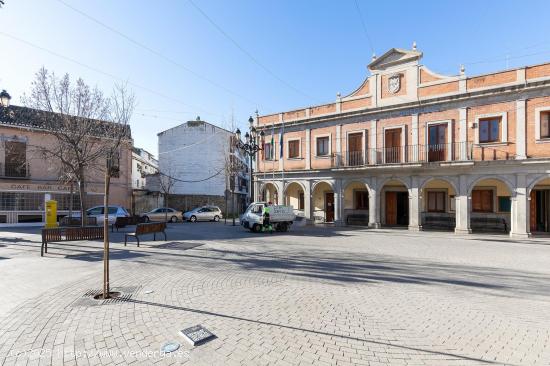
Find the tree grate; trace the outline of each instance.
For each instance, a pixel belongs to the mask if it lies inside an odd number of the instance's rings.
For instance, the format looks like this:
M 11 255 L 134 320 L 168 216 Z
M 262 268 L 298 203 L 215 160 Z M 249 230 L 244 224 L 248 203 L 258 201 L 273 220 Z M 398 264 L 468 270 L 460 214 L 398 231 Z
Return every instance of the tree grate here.
M 115 291 L 120 293 L 120 296 L 113 298 L 103 300 L 103 299 L 96 300 L 94 297 L 102 294 L 103 290 L 90 289 L 85 292 L 81 297 L 72 302 L 69 306 L 72 307 L 88 307 L 102 305 L 108 305 L 126 302 L 130 300 L 135 292 L 137 292 L 142 286 L 122 286 L 118 287 L 111 288 L 111 291 Z

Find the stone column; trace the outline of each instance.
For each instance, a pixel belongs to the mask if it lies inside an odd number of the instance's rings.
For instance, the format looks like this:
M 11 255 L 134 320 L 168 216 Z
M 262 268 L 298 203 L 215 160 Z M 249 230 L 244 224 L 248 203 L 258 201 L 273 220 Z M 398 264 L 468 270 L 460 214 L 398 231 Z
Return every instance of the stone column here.
M 310 135 L 311 137 L 310 129 L 306 129 L 305 132 L 306 133 L 305 138 L 305 165 L 306 165 L 305 169 L 308 170 L 311 168 L 311 154 L 310 149 L 311 151 Z
M 409 195 L 409 224 L 408 229 L 412 231 L 421 231 L 421 201 L 419 183 L 419 177 L 413 176 L 411 180 L 412 182 L 411 187 L 408 191 Z
M 370 161 L 368 162 L 371 164 L 377 164 L 377 120 L 372 120 L 371 122 L 369 148 L 370 148 L 371 156 L 369 156 Z
M 468 133 L 467 109 L 468 108 L 460 108 L 459 111 L 459 159 L 463 161 L 468 159 L 467 133 Z
M 455 213 L 456 221 L 455 233 L 460 234 L 471 234 L 470 221 L 470 211 L 471 201 L 468 192 L 467 177 L 462 174 L 459 178 L 458 196 L 457 194 L 456 199 L 456 209 Z
M 336 137 L 335 135 L 336 140 L 335 149 L 336 149 L 335 154 L 335 163 L 337 167 L 341 166 L 344 160 L 343 161 L 342 146 L 342 125 L 337 125 L 336 128 Z
M 371 181 L 371 185 L 369 185 L 369 227 L 377 229 L 381 227 L 380 216 L 380 195 L 376 185 L 376 181 L 374 179 Z
M 516 159 L 526 159 L 526 100 L 517 100 L 516 103 Z
M 342 181 L 338 178 L 334 183 L 334 221 L 335 225 L 339 226 L 343 225 L 342 209 L 343 205 L 343 200 Z
M 412 137 L 412 143 L 413 147 L 411 152 L 412 156 L 410 157 L 412 162 L 418 162 L 420 157 L 419 156 L 419 124 L 418 126 L 419 121 L 418 114 L 413 114 L 412 117 L 412 129 L 411 133 Z
M 515 194 L 512 198 L 511 219 L 511 225 L 510 236 L 518 238 L 526 238 L 530 236 L 529 215 L 529 194 L 527 186 L 527 178 L 525 174 L 518 174 L 516 177 L 516 183 Z
M 313 221 L 312 210 L 312 203 L 311 182 L 312 181 L 308 180 L 303 182 L 304 184 L 304 214 L 306 219 L 306 223 L 310 223 Z

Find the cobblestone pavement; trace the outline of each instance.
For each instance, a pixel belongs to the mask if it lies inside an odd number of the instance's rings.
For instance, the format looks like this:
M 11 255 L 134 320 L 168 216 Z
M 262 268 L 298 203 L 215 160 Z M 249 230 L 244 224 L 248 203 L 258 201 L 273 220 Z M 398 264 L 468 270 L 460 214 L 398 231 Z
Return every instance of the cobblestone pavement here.
M 170 224 L 167 241 L 144 241 L 139 249 L 133 242 L 123 247 L 123 233 L 113 233 L 111 276 L 111 287 L 123 294 L 119 299 L 99 302 L 90 297 L 101 288 L 102 258 L 100 241 L 51 244 L 49 253 L 42 259 L 39 253 L 40 239 L 36 229 L 0 231 L 0 365 L 122 365 L 126 364 L 259 365 L 275 364 L 280 365 L 550 365 L 550 244 L 550 239 L 514 241 L 502 236 L 457 236 L 445 233 L 411 233 L 407 231 L 324 228 L 298 228 L 292 233 L 267 235 L 251 234 L 237 227 L 211 223 L 187 224 Z M 200 346 L 192 347 L 178 334 L 179 330 L 201 323 L 218 337 Z M 160 354 L 159 349 L 167 341 L 181 342 L 180 350 L 170 354 Z

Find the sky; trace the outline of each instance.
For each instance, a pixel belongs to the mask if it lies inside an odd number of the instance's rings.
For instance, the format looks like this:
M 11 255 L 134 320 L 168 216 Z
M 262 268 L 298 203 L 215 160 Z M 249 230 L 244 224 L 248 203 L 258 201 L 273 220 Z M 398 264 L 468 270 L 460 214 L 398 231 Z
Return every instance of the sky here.
M 116 0 L 6 0 L 0 11 L 0 89 L 5 89 L 12 95 L 12 104 L 20 104 L 22 94 L 30 91 L 34 74 L 43 66 L 59 75 L 67 73 L 74 79 L 80 78 L 110 94 L 115 83 L 126 82 L 134 92 L 138 103 L 131 123 L 134 145 L 157 154 L 157 133 L 198 117 L 221 127 L 246 129 L 248 117 L 258 110 L 261 115 L 335 101 L 337 92 L 345 95 L 357 88 L 368 75 L 367 66 L 374 52 L 378 57 L 393 47 L 411 49 L 413 41 L 424 54 L 421 63 L 437 73 L 456 75 L 464 63 L 467 76 L 550 61 L 550 24 L 543 15 L 550 11 L 550 1 L 477 0 L 447 1 L 285 0 L 274 1 L 260 0 Z

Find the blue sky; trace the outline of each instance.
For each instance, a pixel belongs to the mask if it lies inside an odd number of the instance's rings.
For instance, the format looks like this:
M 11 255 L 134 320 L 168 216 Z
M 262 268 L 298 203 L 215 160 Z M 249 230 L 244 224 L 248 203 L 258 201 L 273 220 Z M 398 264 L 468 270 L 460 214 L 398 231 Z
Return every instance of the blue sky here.
M 187 0 L 94 0 L 5 0 L 6 4 L 0 11 L 0 88 L 8 90 L 17 105 L 23 92 L 28 91 L 35 72 L 42 66 L 61 74 L 68 72 L 73 78 L 80 77 L 108 92 L 116 81 L 127 80 L 137 95 L 138 104 L 132 123 L 135 144 L 157 154 L 157 133 L 200 115 L 202 119 L 228 128 L 232 114 L 238 127 L 245 128 L 248 117 L 257 109 L 264 114 L 333 101 L 338 91 L 344 95 L 355 89 L 366 76 L 373 49 L 379 56 L 391 47 L 410 48 L 414 40 L 424 55 L 422 63 L 434 71 L 447 74 L 458 74 L 460 64 L 465 64 L 467 76 L 517 66 L 550 61 L 550 24 L 544 16 L 550 11 L 549 1 L 357 1 L 362 15 L 362 21 L 355 0 L 325 1 L 288 0 L 274 1 L 251 1 L 193 0 L 196 5 L 238 45 L 233 43 Z M 86 14 L 154 51 L 150 52 L 80 14 Z M 68 8 L 63 2 L 81 12 Z

